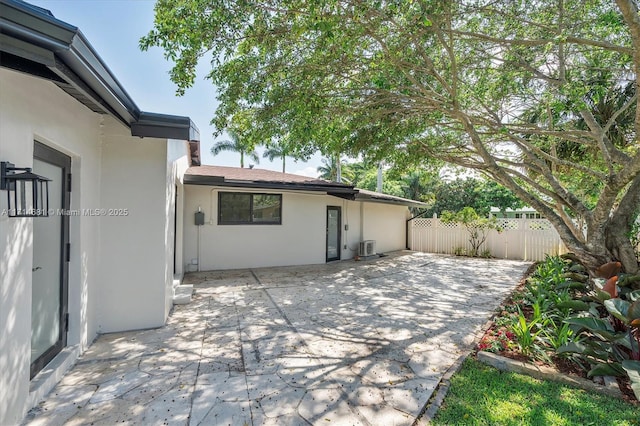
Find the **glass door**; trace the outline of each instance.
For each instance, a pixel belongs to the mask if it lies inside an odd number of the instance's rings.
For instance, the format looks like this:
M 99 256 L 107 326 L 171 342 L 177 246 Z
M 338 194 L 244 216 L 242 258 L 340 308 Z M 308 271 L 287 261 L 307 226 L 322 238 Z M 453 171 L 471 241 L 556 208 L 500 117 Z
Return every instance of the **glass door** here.
M 340 260 L 341 232 L 341 208 L 336 206 L 327 206 L 326 248 L 326 261 Z
M 33 218 L 32 306 L 31 325 L 31 374 L 32 378 L 66 346 L 67 320 L 66 322 L 67 306 L 68 266 L 67 252 L 68 236 L 68 216 L 61 213 L 69 208 L 68 176 L 71 158 L 36 142 L 34 146 L 33 172 L 49 178 L 49 216 Z

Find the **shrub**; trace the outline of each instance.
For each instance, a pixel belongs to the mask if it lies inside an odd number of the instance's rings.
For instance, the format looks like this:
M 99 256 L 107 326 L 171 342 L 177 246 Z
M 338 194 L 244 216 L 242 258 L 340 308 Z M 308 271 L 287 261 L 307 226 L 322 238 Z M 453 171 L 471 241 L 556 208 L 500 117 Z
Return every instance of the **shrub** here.
M 448 211 L 442 212 L 441 219 L 443 223 L 461 223 L 466 229 L 469 234 L 469 240 L 471 247 L 471 256 L 475 257 L 479 257 L 479 250 L 486 240 L 488 231 L 492 229 L 501 231 L 498 225 L 495 217 L 488 218 L 479 216 L 477 212 L 471 207 L 464 207 L 463 209 L 455 213 Z

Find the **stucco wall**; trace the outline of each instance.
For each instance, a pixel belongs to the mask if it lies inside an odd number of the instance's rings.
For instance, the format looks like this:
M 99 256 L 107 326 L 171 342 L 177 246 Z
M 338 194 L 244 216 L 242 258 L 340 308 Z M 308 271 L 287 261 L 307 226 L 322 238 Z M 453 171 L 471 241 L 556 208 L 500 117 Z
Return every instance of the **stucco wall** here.
M 71 209 L 99 205 L 100 193 L 100 116 L 90 111 L 49 82 L 0 68 L 0 160 L 12 162 L 18 166 L 31 167 L 33 160 L 33 141 L 37 140 L 71 156 L 73 175 Z M 25 412 L 29 386 L 31 315 L 32 221 L 37 219 L 16 219 L 0 214 L 0 424 L 13 424 L 19 422 Z M 96 267 L 99 260 L 99 229 L 89 217 L 70 217 L 70 237 L 72 261 L 69 266 L 69 322 L 68 345 L 79 344 L 83 350 L 96 336 L 95 310 L 96 298 L 95 289 L 99 274 Z M 6 193 L 0 190 L 0 212 L 6 208 Z
M 406 220 L 410 217 L 408 207 L 368 202 L 363 203 L 364 210 L 363 233 L 363 240 L 376 240 L 376 252 L 380 253 L 404 249 L 406 248 Z
M 341 259 L 351 259 L 357 254 L 358 243 L 364 239 L 377 239 L 378 252 L 405 249 L 405 223 L 408 211 L 407 207 L 349 201 L 322 194 L 299 192 L 288 192 L 264 190 L 257 191 L 197 185 L 185 185 L 183 262 L 186 272 L 197 270 L 199 264 L 200 270 L 228 269 L 326 263 L 326 206 L 341 206 L 342 220 L 341 243 Z M 218 191 L 258 192 L 282 194 L 282 225 L 217 225 Z M 205 225 L 199 227 L 194 224 L 194 214 L 200 207 L 205 214 Z
M 203 186 L 185 185 L 184 255 L 187 271 L 196 269 L 193 260 L 198 258 L 198 231 L 200 235 L 200 270 L 228 269 L 266 266 L 311 264 L 324 262 L 326 197 L 299 193 L 283 193 L 282 225 L 217 225 L 218 197 L 218 188 Z M 199 206 L 205 214 L 205 225 L 198 227 L 194 225 L 194 215 Z M 269 191 L 259 191 L 269 193 L 281 193 Z M 226 188 L 222 191 L 234 190 Z
M 98 332 L 109 332 L 163 326 L 167 312 L 167 288 L 171 287 L 173 273 L 169 274 L 168 258 L 172 258 L 173 230 L 172 197 L 174 185 L 172 177 L 173 166 L 168 166 L 167 157 L 168 145 L 166 140 L 150 138 L 132 138 L 127 128 L 111 122 L 105 129 L 102 157 L 102 189 L 101 206 L 108 211 L 114 210 L 120 212 L 126 210 L 126 214 L 100 217 L 102 262 L 101 266 L 100 303 L 98 307 Z
M 167 140 L 166 174 L 165 191 L 166 214 L 165 229 L 165 242 L 164 246 L 165 258 L 164 266 L 165 272 L 165 319 L 173 305 L 174 290 L 173 286 L 174 278 L 180 280 L 183 274 L 182 259 L 182 243 L 184 196 L 182 180 L 185 172 L 189 165 L 187 155 L 188 149 L 188 142 L 180 140 Z

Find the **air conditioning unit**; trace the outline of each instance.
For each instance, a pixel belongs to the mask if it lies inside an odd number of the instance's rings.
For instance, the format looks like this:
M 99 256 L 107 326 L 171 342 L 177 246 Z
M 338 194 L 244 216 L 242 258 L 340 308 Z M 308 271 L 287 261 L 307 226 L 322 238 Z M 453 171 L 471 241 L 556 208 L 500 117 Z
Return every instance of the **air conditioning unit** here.
M 375 240 L 366 240 L 359 243 L 359 247 L 358 254 L 360 256 L 371 256 L 375 254 Z

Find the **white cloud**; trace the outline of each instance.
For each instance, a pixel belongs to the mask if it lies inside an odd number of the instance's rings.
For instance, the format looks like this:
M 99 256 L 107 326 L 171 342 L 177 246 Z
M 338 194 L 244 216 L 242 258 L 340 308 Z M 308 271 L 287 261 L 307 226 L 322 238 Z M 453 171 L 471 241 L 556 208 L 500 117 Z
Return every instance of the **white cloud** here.
M 319 176 L 319 174 L 316 167 L 310 166 L 308 166 L 308 167 L 290 172 L 290 173 L 303 176 L 314 177 L 314 178 Z

